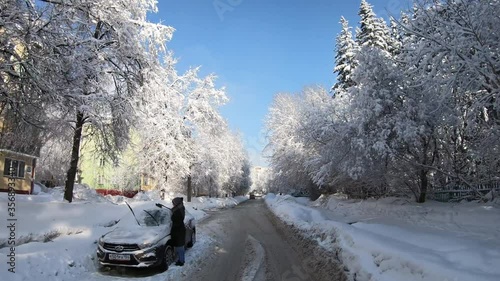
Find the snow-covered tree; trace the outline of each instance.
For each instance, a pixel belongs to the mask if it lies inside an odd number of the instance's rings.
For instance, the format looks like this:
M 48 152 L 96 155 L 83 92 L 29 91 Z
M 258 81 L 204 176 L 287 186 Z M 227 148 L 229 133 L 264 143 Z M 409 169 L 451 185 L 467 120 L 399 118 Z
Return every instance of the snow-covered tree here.
M 390 26 L 389 24 L 390 30 L 390 45 L 389 49 L 391 50 L 392 55 L 396 55 L 400 53 L 403 43 L 404 30 L 394 17 L 391 17 L 390 20 Z M 402 14 L 402 20 L 404 23 L 405 19 L 405 15 L 403 14 Z
M 156 11 L 156 1 L 133 1 L 129 0 L 111 1 L 80 0 L 71 2 L 41 1 L 46 12 L 43 18 L 47 20 L 43 27 L 55 34 L 50 46 L 59 57 L 53 66 L 53 72 L 64 84 L 58 89 L 57 98 L 59 102 L 56 106 L 63 112 L 75 118 L 71 120 L 74 133 L 70 166 L 66 182 L 65 199 L 71 202 L 73 185 L 78 165 L 80 141 L 85 128 L 86 133 L 92 134 L 99 149 L 103 152 L 109 153 L 111 157 L 116 157 L 116 152 L 125 148 L 128 140 L 130 126 L 133 120 L 131 99 L 139 92 L 144 81 L 143 74 L 149 67 L 158 63 L 157 55 L 164 50 L 164 45 L 172 33 L 172 28 L 147 22 L 146 13 Z
M 332 118 L 335 118 L 329 106 L 333 101 L 326 90 L 320 87 L 308 87 L 301 93 L 297 95 L 281 94 L 277 95 L 267 117 L 266 124 L 269 134 L 269 144 L 267 148 L 271 157 L 271 166 L 273 173 L 271 182 L 276 191 L 283 192 L 289 190 L 311 189 L 309 191 L 317 191 L 319 186 L 324 186 L 325 182 L 322 176 L 318 176 L 315 167 L 322 165 L 320 151 L 331 141 L 332 133 L 335 134 L 334 130 L 330 130 L 334 124 Z
M 185 107 L 185 85 L 190 83 L 192 75 L 188 74 L 184 76 L 178 75 L 175 69 L 175 60 L 170 56 L 165 59 L 166 65 L 148 73 L 147 80 L 144 86 L 148 90 L 143 91 L 144 95 L 138 97 L 139 101 L 137 106 L 138 118 L 137 130 L 140 140 L 138 145 L 139 163 L 143 172 L 156 181 L 159 186 L 166 186 L 168 181 L 183 179 L 189 172 L 192 155 L 192 146 L 191 131 L 186 123 L 182 114 Z
M 500 9 L 500 3 L 496 1 L 477 1 L 473 2 L 448 1 L 441 3 L 425 3 L 417 8 L 407 28 L 411 36 L 407 46 L 411 50 L 406 57 L 409 65 L 418 65 L 412 75 L 419 78 L 424 91 L 437 93 L 439 109 L 443 114 L 440 120 L 439 134 L 442 156 L 440 164 L 436 169 L 441 177 L 445 176 L 454 185 L 478 183 L 499 178 L 497 172 L 491 173 L 491 167 L 498 167 L 499 160 L 498 145 L 498 110 L 499 82 L 498 69 L 500 65 L 498 44 L 500 37 L 493 27 L 499 23 L 497 15 Z
M 391 52 L 391 44 L 390 33 L 386 23 L 382 18 L 378 18 L 374 12 L 372 7 L 366 0 L 362 0 L 361 3 L 358 15 L 360 16 L 360 26 L 358 31 L 356 35 L 356 39 L 357 43 L 360 47 L 368 46 L 375 47 L 388 52 Z
M 343 16 L 340 21 L 342 28 L 340 33 L 336 39 L 336 45 L 335 66 L 334 71 L 337 75 L 337 81 L 332 90 L 339 92 L 340 90 L 344 91 L 348 88 L 354 85 L 353 81 L 351 76 L 353 71 L 357 64 L 355 57 L 357 51 L 357 47 L 356 43 L 353 38 L 348 22 Z
M 149 74 L 148 81 L 143 87 L 151 88 L 143 92 L 148 94 L 141 96 L 138 101 L 139 125 L 137 129 L 140 136 L 140 161 L 145 173 L 154 179 L 160 188 L 184 192 L 187 183 L 188 201 L 194 187 L 195 194 L 206 193 L 213 195 L 236 193 L 242 180 L 245 157 L 242 141 L 229 130 L 226 120 L 221 116 L 219 109 L 227 100 L 224 89 L 215 87 L 215 75 L 199 78 L 199 68 L 191 69 L 181 76 L 175 71 L 175 60 L 170 53 L 165 59 L 165 66 Z
M 39 29 L 36 11 L 29 1 L 1 1 L 0 6 L 0 118 L 1 122 L 0 135 L 0 147 L 34 155 L 38 155 L 42 144 L 43 134 L 42 130 L 46 124 L 46 116 L 44 109 L 45 98 L 50 85 L 41 74 L 47 69 L 42 67 L 44 59 L 50 59 L 45 48 L 43 48 L 43 39 L 37 31 Z
M 241 167 L 242 173 L 240 178 L 240 182 L 235 192 L 236 195 L 245 195 L 249 191 L 252 184 L 251 175 L 251 164 L 249 160 L 248 154 L 245 153 L 245 157 L 243 161 L 242 168 Z
M 298 130 L 301 121 L 300 110 L 300 99 L 296 96 L 281 93 L 276 96 L 270 108 L 266 121 L 269 143 L 267 149 L 271 157 L 271 166 L 276 174 L 274 178 L 274 185 L 279 187 L 280 192 L 285 189 L 294 188 L 294 181 L 300 178 L 301 180 L 296 182 L 297 187 L 300 187 L 301 182 L 305 182 L 308 177 L 304 164 L 307 159 L 305 156 L 304 145 L 298 135 Z
M 226 129 L 215 135 L 200 136 L 198 140 L 198 148 L 199 154 L 193 168 L 192 177 L 196 193 L 203 193 L 212 196 L 216 196 L 227 195 L 235 193 L 240 185 L 243 175 L 243 165 L 247 160 L 243 148 L 242 143 L 238 136 Z
M 71 151 L 72 145 L 72 132 L 68 130 L 59 130 L 61 131 L 56 131 L 52 134 L 48 135 L 44 142 L 40 152 L 40 157 L 37 163 L 36 178 L 43 180 L 45 185 L 59 186 L 64 185 L 66 177 L 67 170 L 69 166 L 70 159 L 67 157 L 68 151 Z M 64 126 L 60 127 L 64 129 Z

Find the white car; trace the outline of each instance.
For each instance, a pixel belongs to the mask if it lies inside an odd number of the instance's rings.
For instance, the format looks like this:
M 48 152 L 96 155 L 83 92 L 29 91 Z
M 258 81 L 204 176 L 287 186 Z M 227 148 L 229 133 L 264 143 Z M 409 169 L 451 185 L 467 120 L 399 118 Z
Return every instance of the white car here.
M 156 206 L 149 206 L 134 210 L 129 216 L 121 220 L 113 230 L 103 235 L 98 241 L 97 252 L 97 256 L 101 265 L 129 267 L 146 267 L 161 266 L 166 270 L 171 263 L 175 260 L 175 253 L 171 243 L 171 235 L 170 235 L 172 223 L 170 209 L 160 204 L 156 204 Z M 194 217 L 186 210 L 184 223 L 186 227 L 186 247 L 191 248 L 196 241 L 196 230 Z

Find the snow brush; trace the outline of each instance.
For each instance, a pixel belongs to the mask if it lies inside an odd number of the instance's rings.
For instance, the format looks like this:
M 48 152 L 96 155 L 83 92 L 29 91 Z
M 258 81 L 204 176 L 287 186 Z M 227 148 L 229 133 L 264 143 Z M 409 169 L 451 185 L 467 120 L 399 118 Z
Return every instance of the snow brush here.
M 172 209 L 160 203 L 156 203 L 155 205 L 160 208 L 166 208 L 170 210 Z

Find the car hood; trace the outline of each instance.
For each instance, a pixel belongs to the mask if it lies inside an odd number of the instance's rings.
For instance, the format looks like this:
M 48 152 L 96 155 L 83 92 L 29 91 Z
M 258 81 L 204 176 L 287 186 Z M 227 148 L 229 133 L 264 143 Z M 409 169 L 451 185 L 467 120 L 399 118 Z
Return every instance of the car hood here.
M 165 226 L 160 226 L 142 227 L 136 226 L 138 227 L 118 227 L 104 235 L 101 240 L 105 243 L 120 244 L 134 244 L 153 243 L 166 236 L 170 234 L 170 229 Z

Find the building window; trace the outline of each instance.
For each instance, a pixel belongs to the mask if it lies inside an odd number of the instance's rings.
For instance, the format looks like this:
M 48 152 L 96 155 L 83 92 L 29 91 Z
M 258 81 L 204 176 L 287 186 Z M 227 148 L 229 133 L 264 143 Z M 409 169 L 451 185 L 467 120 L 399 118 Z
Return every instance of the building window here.
M 104 183 L 104 176 L 102 175 L 98 175 L 98 185 L 103 185 Z
M 24 178 L 25 174 L 25 162 L 8 158 L 5 158 L 4 169 L 4 176 L 9 176 L 19 178 Z
M 104 167 L 106 162 L 105 160 L 106 159 L 102 157 L 101 159 L 100 157 L 99 165 L 100 167 Z

